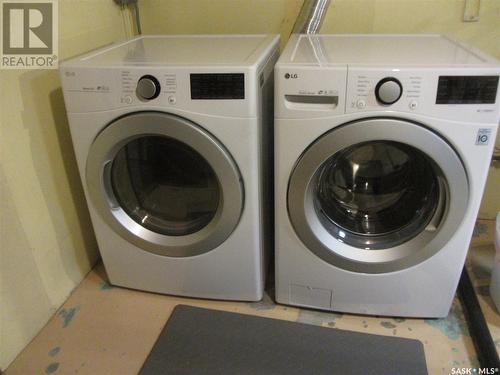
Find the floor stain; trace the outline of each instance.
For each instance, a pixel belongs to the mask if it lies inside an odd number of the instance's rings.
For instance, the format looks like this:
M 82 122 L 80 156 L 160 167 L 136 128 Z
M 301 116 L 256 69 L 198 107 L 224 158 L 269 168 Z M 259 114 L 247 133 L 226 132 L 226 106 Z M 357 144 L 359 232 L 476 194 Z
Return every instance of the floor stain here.
M 397 326 L 390 322 L 386 321 L 382 321 L 381 323 L 380 321 L 380 325 L 384 327 L 385 328 L 389 329 L 393 329 L 397 327 Z
M 269 295 L 265 294 L 264 295 L 261 301 L 248 303 L 248 306 L 256 310 L 261 311 L 266 310 L 270 310 L 275 309 L 276 305 Z
M 486 234 L 488 231 L 488 226 L 485 224 L 480 222 L 476 222 L 473 232 L 473 237 L 478 237 L 482 234 Z
M 75 306 L 75 307 L 67 309 L 63 308 L 59 313 L 58 315 L 62 317 L 63 321 L 63 328 L 65 328 L 70 324 L 77 313 L 80 309 L 80 305 Z
M 116 287 L 112 285 L 107 281 L 105 280 L 103 281 L 102 281 L 100 285 L 100 289 L 104 291 L 113 289 Z
M 55 356 L 60 352 L 61 348 L 58 346 L 56 347 L 55 347 L 49 350 L 48 354 L 50 357 L 54 357 Z
M 310 310 L 306 310 L 300 309 L 298 317 L 297 322 L 321 326 L 326 325 L 332 327 L 336 325 L 336 320 L 342 318 L 343 314 L 330 312 L 323 312 Z
M 394 321 L 398 323 L 401 323 L 406 321 L 406 319 L 404 318 L 393 318 Z
M 480 367 L 480 363 L 477 357 L 473 356 L 475 357 L 469 357 L 470 366 L 475 368 L 479 368 Z
M 59 364 L 58 362 L 55 362 L 51 363 L 46 367 L 45 372 L 46 374 L 50 374 L 55 372 L 59 368 Z
M 464 316 L 458 302 L 455 300 L 453 303 L 451 310 L 449 314 L 446 318 L 438 319 L 426 319 L 425 322 L 429 325 L 440 330 L 444 335 L 453 340 L 457 340 L 461 335 L 470 336 Z

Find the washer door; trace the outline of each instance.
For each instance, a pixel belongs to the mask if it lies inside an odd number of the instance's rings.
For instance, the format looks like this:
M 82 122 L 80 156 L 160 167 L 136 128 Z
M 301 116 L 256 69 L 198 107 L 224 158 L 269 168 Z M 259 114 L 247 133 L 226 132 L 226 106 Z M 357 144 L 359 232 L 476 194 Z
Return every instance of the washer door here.
M 235 163 L 229 153 L 214 137 L 192 122 L 174 115 L 158 112 L 139 112 L 118 119 L 107 126 L 96 138 L 90 149 L 86 167 L 87 185 L 91 199 L 100 215 L 120 236 L 144 250 L 161 255 L 179 257 L 196 255 L 210 251 L 226 240 L 237 226 L 242 211 L 244 196 L 241 176 Z
M 403 120 L 377 118 L 352 122 L 328 132 L 315 141 L 300 157 L 290 177 L 287 196 L 289 215 L 294 229 L 307 248 L 328 263 L 347 270 L 366 273 L 378 273 L 396 271 L 418 264 L 438 252 L 450 239 L 458 228 L 465 214 L 469 197 L 468 181 L 465 169 L 458 155 L 448 143 L 435 133 L 419 124 Z

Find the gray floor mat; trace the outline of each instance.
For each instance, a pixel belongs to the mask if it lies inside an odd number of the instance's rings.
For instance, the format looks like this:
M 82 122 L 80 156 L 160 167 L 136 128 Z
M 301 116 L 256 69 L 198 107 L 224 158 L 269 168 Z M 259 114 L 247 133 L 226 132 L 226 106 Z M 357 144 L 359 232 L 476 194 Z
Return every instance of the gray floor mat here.
M 299 375 L 314 374 L 400 375 L 427 374 L 424 352 L 422 343 L 416 340 L 360 333 L 279 320 L 193 307 L 179 304 L 174 310 L 141 370 L 139 375 L 173 374 L 177 375 L 192 374 L 228 375 L 267 374 Z

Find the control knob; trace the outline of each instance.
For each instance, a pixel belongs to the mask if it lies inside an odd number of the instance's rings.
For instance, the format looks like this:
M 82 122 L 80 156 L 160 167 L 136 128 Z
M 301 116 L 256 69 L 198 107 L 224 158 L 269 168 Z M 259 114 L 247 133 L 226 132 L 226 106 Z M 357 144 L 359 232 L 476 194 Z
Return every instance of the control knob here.
M 138 81 L 136 91 L 137 96 L 142 100 L 150 100 L 154 99 L 159 96 L 161 89 L 159 81 L 154 77 L 150 75 L 143 75 Z
M 375 88 L 375 95 L 377 100 L 381 103 L 385 105 L 389 105 L 393 104 L 399 100 L 402 94 L 403 88 L 400 82 L 396 78 L 390 77 L 386 77 L 378 82 Z

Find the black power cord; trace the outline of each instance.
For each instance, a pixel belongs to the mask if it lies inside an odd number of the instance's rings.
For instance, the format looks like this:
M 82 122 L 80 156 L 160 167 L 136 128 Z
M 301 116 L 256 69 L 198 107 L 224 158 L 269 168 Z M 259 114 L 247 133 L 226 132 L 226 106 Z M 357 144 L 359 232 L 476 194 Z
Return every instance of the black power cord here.
M 500 360 L 494 343 L 477 298 L 474 288 L 472 284 L 466 267 L 464 266 L 460 280 L 459 287 L 459 296 L 469 328 L 469 331 L 475 347 L 481 368 L 491 368 L 500 369 Z

